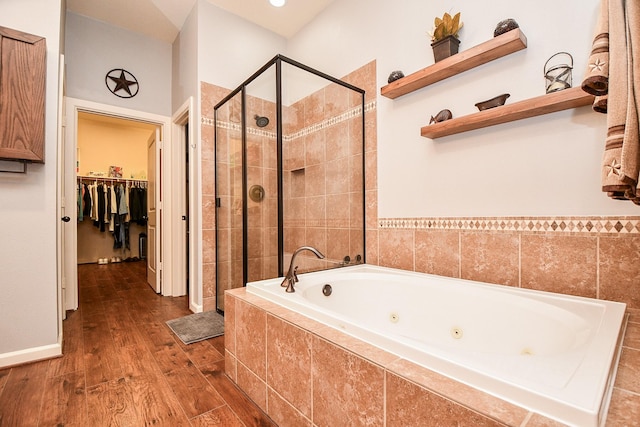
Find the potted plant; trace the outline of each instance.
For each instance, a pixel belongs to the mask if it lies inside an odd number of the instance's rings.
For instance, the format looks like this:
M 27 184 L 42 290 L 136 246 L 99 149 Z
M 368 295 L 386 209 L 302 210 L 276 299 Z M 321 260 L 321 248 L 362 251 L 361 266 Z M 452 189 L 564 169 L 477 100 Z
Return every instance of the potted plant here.
M 460 20 L 460 14 L 459 12 L 452 17 L 449 13 L 445 13 L 442 18 L 436 17 L 434 21 L 434 28 L 432 33 L 430 33 L 435 62 L 439 61 L 457 53 L 458 51 L 460 41 L 457 36 L 460 29 L 462 28 L 463 24 Z

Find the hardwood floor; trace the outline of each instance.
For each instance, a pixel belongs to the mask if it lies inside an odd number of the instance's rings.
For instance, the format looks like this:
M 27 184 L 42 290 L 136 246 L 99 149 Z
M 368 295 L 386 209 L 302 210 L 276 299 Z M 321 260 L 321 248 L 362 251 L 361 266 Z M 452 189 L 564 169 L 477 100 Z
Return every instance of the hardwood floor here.
M 0 370 L 0 426 L 146 426 L 276 426 L 273 422 L 224 375 L 224 336 L 185 346 L 168 328 L 164 321 L 190 314 L 186 297 L 173 298 L 157 296 L 145 282 L 146 267 L 144 261 L 104 265 L 91 264 L 78 266 L 80 307 L 64 321 L 64 357 Z

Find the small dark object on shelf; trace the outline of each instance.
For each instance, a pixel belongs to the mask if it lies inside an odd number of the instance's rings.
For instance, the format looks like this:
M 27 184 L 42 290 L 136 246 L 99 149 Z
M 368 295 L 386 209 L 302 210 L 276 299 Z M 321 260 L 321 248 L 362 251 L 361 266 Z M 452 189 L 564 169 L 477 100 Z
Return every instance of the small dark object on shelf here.
M 434 116 L 431 116 L 431 118 L 429 124 L 436 123 L 448 120 L 452 118 L 452 115 L 451 111 L 447 109 L 443 109 Z
M 509 18 L 501 21 L 496 25 L 496 27 L 494 31 L 494 37 L 498 36 L 514 29 L 519 28 L 519 26 L 517 22 L 513 19 Z
M 388 83 L 392 83 L 392 82 L 404 77 L 404 73 L 402 71 L 398 70 L 391 72 L 388 78 Z
M 476 103 L 475 106 L 481 111 L 503 105 L 510 94 L 506 93 L 482 102 Z
M 435 63 L 440 61 L 456 54 L 459 52 L 459 47 L 460 41 L 456 36 L 451 35 L 432 43 L 431 45 L 433 52 Z

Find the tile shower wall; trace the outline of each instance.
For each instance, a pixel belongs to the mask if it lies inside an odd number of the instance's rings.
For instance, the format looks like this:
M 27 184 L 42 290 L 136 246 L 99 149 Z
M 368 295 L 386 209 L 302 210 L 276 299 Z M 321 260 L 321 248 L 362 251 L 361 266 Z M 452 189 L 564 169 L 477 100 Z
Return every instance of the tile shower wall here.
M 361 98 L 350 90 L 331 84 L 283 109 L 284 221 L 285 253 L 289 255 L 300 245 L 313 245 L 328 257 L 321 261 L 303 252 L 300 257 L 300 271 L 339 264 L 347 254 L 352 258 L 362 253 L 363 229 L 362 197 L 358 192 L 362 182 L 362 127 L 360 119 Z M 270 273 L 277 270 L 277 216 L 275 104 L 249 96 L 247 102 L 249 111 L 247 139 L 248 183 L 263 185 L 266 196 L 263 202 L 248 202 L 248 232 L 251 237 L 248 252 L 248 272 L 250 280 L 274 276 Z M 216 274 L 215 221 L 216 210 L 215 205 L 214 106 L 231 91 L 202 81 L 201 86 L 202 115 L 201 120 L 203 203 L 203 290 L 205 310 L 215 310 Z M 347 82 L 366 89 L 366 167 L 375 170 L 375 61 L 343 78 Z M 223 201 L 219 214 L 219 236 L 227 242 L 241 240 L 241 228 L 237 220 L 239 207 L 232 202 L 233 194 L 220 194 Z M 229 289 L 237 285 L 241 273 L 241 251 L 218 254 L 219 289 Z M 229 120 L 234 111 L 222 113 L 222 138 L 229 141 L 228 149 L 238 151 L 240 137 L 238 121 Z M 238 163 L 231 160 L 220 164 L 220 176 L 233 182 L 238 172 Z M 269 125 L 259 129 L 251 119 L 255 113 L 270 118 Z M 366 209 L 368 222 L 374 222 L 376 212 L 369 213 L 370 203 Z M 375 181 L 367 177 L 367 190 L 375 186 Z M 230 187 L 236 193 L 241 190 L 222 184 L 219 188 Z M 367 199 L 376 196 L 368 191 Z M 285 254 L 285 264 L 289 259 Z
M 285 254 L 290 255 L 298 246 L 307 245 L 315 247 L 327 257 L 322 261 L 307 253 L 300 253 L 300 272 L 339 265 L 347 256 L 354 261 L 359 254 L 363 258 L 363 209 L 362 186 L 363 179 L 362 108 L 361 96 L 348 89 L 332 83 L 284 109 L 283 174 L 285 192 L 284 197 L 284 220 Z M 374 105 L 365 105 L 365 114 L 369 113 Z M 285 255 L 285 266 L 290 260 Z

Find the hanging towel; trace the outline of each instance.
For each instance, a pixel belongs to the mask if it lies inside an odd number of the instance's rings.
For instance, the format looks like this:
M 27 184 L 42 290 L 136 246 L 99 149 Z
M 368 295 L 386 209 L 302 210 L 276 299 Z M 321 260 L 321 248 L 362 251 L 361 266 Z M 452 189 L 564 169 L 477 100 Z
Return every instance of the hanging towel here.
M 603 97 L 600 101 L 600 107 L 606 114 L 606 96 L 608 92 L 609 74 L 609 25 L 608 0 L 601 0 L 600 11 L 598 16 L 596 29 L 593 41 L 592 48 L 584 78 L 582 84 L 582 89 L 586 92 L 598 97 Z
M 612 198 L 632 201 L 640 205 L 640 190 L 638 186 L 640 167 L 640 143 L 638 105 L 640 99 L 635 95 L 640 89 L 640 30 L 640 3 L 635 0 L 602 0 L 600 13 L 588 66 L 582 85 L 583 90 L 597 96 L 594 106 L 594 110 L 607 113 L 607 133 L 601 171 L 602 189 Z

